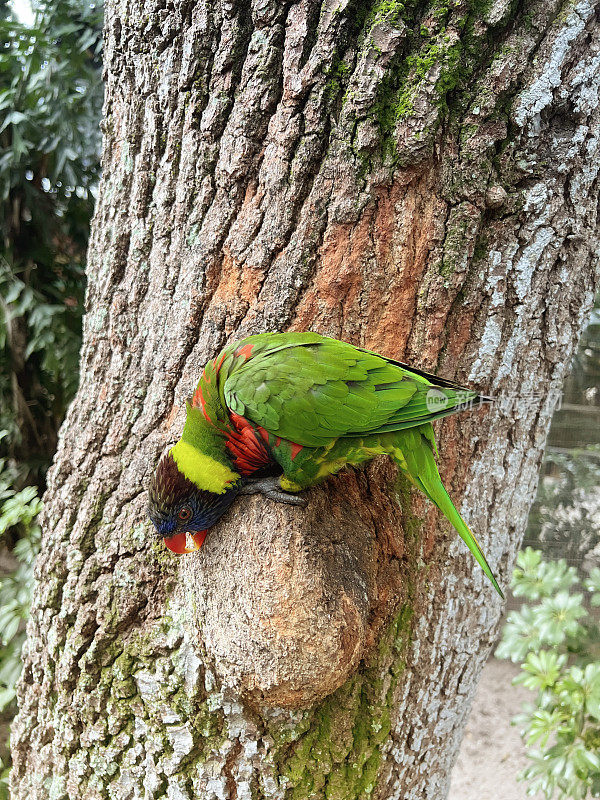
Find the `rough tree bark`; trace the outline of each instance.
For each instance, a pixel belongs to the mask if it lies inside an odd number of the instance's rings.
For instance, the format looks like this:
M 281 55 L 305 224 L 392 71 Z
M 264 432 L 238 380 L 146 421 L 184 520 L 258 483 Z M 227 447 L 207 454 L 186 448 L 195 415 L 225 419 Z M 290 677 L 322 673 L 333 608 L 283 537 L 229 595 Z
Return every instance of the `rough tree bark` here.
M 392 355 L 501 396 L 497 407 L 439 425 L 443 476 L 505 582 L 525 524 L 554 401 L 597 286 L 600 32 L 595 2 L 442 0 L 322 0 L 236 2 L 108 0 L 103 176 L 93 230 L 80 390 L 64 425 L 45 500 L 44 536 L 13 738 L 13 798 L 24 798 L 230 798 L 436 798 L 443 798 L 470 701 L 494 636 L 502 606 L 454 533 L 417 496 L 393 489 L 394 469 L 385 461 L 330 481 L 311 493 L 308 508 L 300 511 L 254 498 L 240 499 L 199 553 L 177 559 L 151 540 L 145 515 L 145 488 L 159 453 L 181 433 L 183 406 L 206 360 L 231 338 L 258 331 L 311 328 Z

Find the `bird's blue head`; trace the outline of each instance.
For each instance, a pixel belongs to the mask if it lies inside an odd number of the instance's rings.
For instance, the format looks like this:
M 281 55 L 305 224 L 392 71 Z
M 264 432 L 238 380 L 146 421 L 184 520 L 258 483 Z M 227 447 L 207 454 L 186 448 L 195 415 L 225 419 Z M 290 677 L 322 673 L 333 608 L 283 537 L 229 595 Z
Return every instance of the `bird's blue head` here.
M 149 489 L 148 514 L 159 536 L 164 539 L 166 546 L 177 554 L 191 552 L 200 548 L 204 542 L 208 528 L 215 524 L 231 504 L 237 495 L 240 488 L 234 486 L 220 494 L 200 489 L 180 472 L 173 457 L 168 452 L 160 461 L 153 476 Z

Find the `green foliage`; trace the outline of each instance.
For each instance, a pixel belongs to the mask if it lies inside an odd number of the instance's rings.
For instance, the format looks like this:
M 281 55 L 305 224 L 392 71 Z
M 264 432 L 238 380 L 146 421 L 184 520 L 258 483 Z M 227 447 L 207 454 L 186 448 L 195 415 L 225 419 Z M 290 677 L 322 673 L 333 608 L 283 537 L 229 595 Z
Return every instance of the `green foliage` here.
M 3 561 L 9 560 L 10 569 L 0 573 L 0 714 L 4 720 L 11 718 L 16 710 L 15 689 L 21 670 L 21 653 L 25 638 L 25 622 L 28 618 L 32 594 L 34 561 L 39 549 L 41 534 L 37 519 L 41 506 L 36 487 L 30 486 L 18 491 L 14 487 L 14 471 L 9 468 L 5 460 L 0 459 L 0 544 L 10 545 L 17 539 L 10 552 L 5 547 Z M 0 800 L 9 800 L 8 780 L 11 760 L 0 758 Z M 0 430 L 0 440 L 5 432 Z M 5 742 L 0 743 L 5 750 Z
M 71 203 L 78 205 L 77 200 L 87 200 L 85 190 L 97 182 L 99 133 L 96 124 L 101 93 L 98 77 L 102 8 L 79 0 L 39 3 L 36 24 L 31 29 L 11 19 L 0 21 L 5 46 L 0 54 L 2 70 L 2 88 L 0 92 L 0 108 L 5 114 L 0 130 L 3 134 L 0 167 L 2 201 L 6 201 L 12 189 L 18 189 L 22 199 L 30 202 L 29 214 L 38 216 L 41 212 L 32 201 L 40 202 L 47 208 L 48 201 L 61 203 L 61 210 L 72 214 Z M 29 187 L 23 181 L 23 172 L 34 172 L 26 177 Z M 46 220 L 49 227 L 58 225 L 57 220 Z
M 4 462 L 0 460 L 0 541 L 9 535 L 19 537 L 11 552 L 16 566 L 7 574 L 0 577 L 0 637 L 2 646 L 0 650 L 0 713 L 12 704 L 15 697 L 15 684 L 21 669 L 21 651 L 25 636 L 24 623 L 29 614 L 33 577 L 33 564 L 39 548 L 40 532 L 36 519 L 41 509 L 36 487 L 27 487 L 19 492 L 11 487 L 12 477 Z
M 5 764 L 4 760 L 0 759 L 0 800 L 9 800 L 10 796 L 9 785 L 10 768 L 10 764 Z
M 35 23 L 29 28 L 16 20 L 5 2 L 0 0 L 0 153 L 0 667 L 0 713 L 5 723 L 15 708 L 15 684 L 21 669 L 21 653 L 31 598 L 34 558 L 39 548 L 40 530 L 36 521 L 41 505 L 38 494 L 44 489 L 45 471 L 55 450 L 58 428 L 77 385 L 85 279 L 85 255 L 99 172 L 99 122 L 102 102 L 101 61 L 102 6 L 85 0 L 41 0 L 35 6 Z M 8 797 L 8 758 L 0 741 L 0 800 Z
M 531 601 L 509 614 L 496 655 L 521 663 L 522 673 L 513 681 L 536 693 L 536 702 L 527 705 L 515 722 L 521 726 L 531 764 L 519 777 L 529 783 L 528 794 L 542 792 L 547 799 L 574 800 L 600 796 L 600 632 L 596 621 L 585 606 L 583 593 L 571 591 L 579 583 L 576 571 L 563 560 L 554 563 L 543 561 L 541 551 L 528 548 L 519 554 L 511 585 L 514 594 Z M 600 569 L 594 568 L 582 585 L 591 595 L 591 606 L 600 606 Z
M 99 171 L 99 121 L 102 98 L 100 63 L 102 8 L 85 0 L 45 0 L 38 5 L 34 27 L 23 26 L 10 15 L 0 16 L 0 36 L 4 44 L 0 54 L 0 425 L 8 433 L 0 443 L 0 456 L 11 456 L 22 483 L 34 481 L 42 488 L 43 474 L 55 448 L 57 429 L 76 387 L 84 290 L 84 258 Z
M 526 597 L 531 600 L 550 597 L 555 592 L 569 590 L 577 581 L 577 573 L 574 567 L 569 567 L 563 559 L 553 562 L 542 561 L 542 552 L 529 547 L 517 555 L 517 565 L 513 574 L 513 594 L 518 597 Z
M 4 562 L 0 580 L 0 711 L 4 719 L 12 717 L 15 710 L 15 686 L 21 671 L 21 652 L 25 638 L 25 622 L 28 618 L 33 584 L 33 566 L 40 544 L 40 530 L 36 519 L 42 507 L 35 486 L 29 486 L 19 492 L 12 486 L 13 474 L 4 460 L 0 460 L 0 542 L 8 546 L 17 538 L 9 557 L 8 549 L 4 549 L 3 562 L 9 561 L 9 572 Z M 0 800 L 8 798 L 8 777 L 9 765 L 0 759 Z

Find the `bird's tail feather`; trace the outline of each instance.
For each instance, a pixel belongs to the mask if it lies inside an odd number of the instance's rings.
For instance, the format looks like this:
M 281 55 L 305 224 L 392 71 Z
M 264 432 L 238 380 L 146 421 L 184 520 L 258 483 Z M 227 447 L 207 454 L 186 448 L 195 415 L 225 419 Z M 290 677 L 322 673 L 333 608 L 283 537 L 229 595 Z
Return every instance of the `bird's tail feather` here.
M 430 486 L 426 488 L 423 483 L 422 487 L 424 491 L 455 528 L 485 573 L 500 596 L 504 599 L 504 596 L 481 548 L 477 540 L 455 507 L 445 488 L 440 480 L 437 486 L 434 487 Z
M 397 460 L 403 470 L 407 473 L 409 477 L 427 496 L 445 516 L 455 528 L 485 573 L 500 596 L 504 599 L 504 594 L 500 588 L 480 545 L 456 508 L 442 483 L 432 451 L 424 440 L 417 453 L 412 447 L 409 452 L 403 450 L 403 458 Z

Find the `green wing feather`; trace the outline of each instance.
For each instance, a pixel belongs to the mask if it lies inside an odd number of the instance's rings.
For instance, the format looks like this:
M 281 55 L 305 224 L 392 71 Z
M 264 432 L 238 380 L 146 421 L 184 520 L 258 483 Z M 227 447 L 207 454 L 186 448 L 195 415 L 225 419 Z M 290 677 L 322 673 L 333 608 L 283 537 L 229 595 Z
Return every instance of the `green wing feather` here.
M 229 408 L 275 434 L 305 446 L 319 447 L 335 438 L 388 432 L 415 426 L 459 410 L 461 406 L 477 397 L 476 393 L 426 375 L 378 355 L 343 342 L 310 333 L 291 333 L 287 334 L 264 334 L 246 339 L 237 346 L 253 345 L 252 356 L 228 375 L 224 387 L 224 397 Z M 438 393 L 439 404 L 432 408 L 431 389 Z

